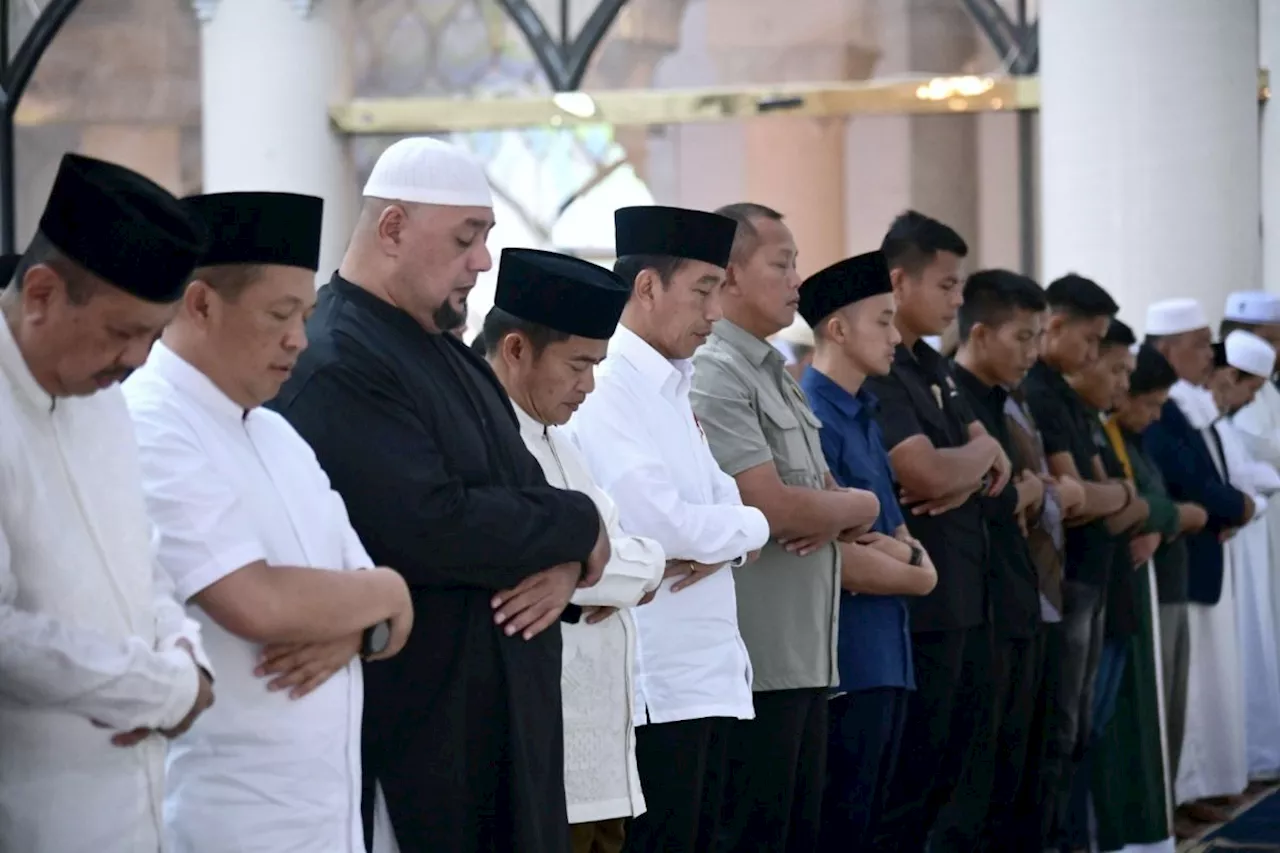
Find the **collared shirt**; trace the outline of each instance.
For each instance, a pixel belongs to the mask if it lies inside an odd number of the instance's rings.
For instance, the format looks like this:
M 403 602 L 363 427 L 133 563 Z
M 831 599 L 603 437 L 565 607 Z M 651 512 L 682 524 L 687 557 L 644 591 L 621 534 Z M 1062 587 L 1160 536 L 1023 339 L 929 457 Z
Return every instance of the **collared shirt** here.
M 1030 369 L 1024 384 L 1027 403 L 1041 431 L 1046 454 L 1051 457 L 1059 453 L 1069 453 L 1081 478 L 1087 481 L 1097 481 L 1093 462 L 1098 454 L 1098 440 L 1101 430 L 1097 417 L 1088 410 L 1083 401 L 1060 373 L 1041 360 Z M 1106 586 L 1113 561 L 1114 538 L 1108 532 L 1103 520 L 1095 520 L 1087 523 L 1070 527 L 1066 529 L 1065 575 L 1068 580 L 1100 587 Z
M 926 548 L 938 572 L 938 583 L 930 595 L 910 600 L 912 630 L 918 632 L 967 629 L 987 622 L 986 572 L 986 529 L 976 495 L 957 508 L 937 516 L 906 514 L 908 529 Z M 888 450 L 919 434 L 939 449 L 965 446 L 969 439 L 967 428 L 975 417 L 960 397 L 946 360 L 923 339 L 911 348 L 898 344 L 889 376 L 867 378 L 865 387 L 879 400 L 878 418 Z
M 819 438 L 820 423 L 774 347 L 725 319 L 717 323 L 709 340 L 695 354 L 690 402 L 721 470 L 733 477 L 762 464 L 773 463 L 782 482 L 788 486 L 825 490 L 828 470 Z M 771 538 L 755 562 L 735 570 L 739 625 L 752 660 L 755 691 L 826 687 L 837 685 L 837 625 L 839 616 L 840 562 L 838 547 L 832 542 L 803 557 L 792 555 Z
M 758 509 L 743 506 L 734 480 L 718 468 L 688 401 L 693 364 L 688 361 L 670 361 L 625 326 L 619 326 L 609 345 L 608 356 L 597 372 L 596 387 L 568 425 L 597 483 L 617 504 L 624 532 L 656 539 L 669 558 L 724 565 L 762 547 L 769 538 L 768 522 Z M 633 611 L 638 630 L 636 665 L 636 725 L 713 717 L 753 718 L 751 663 L 739 630 L 734 575 L 725 567 L 675 594 L 670 580 L 663 583 L 652 602 Z
M 513 403 L 524 442 L 543 470 L 550 485 L 584 492 L 594 501 L 609 532 L 613 552 L 597 585 L 574 592 L 573 604 L 619 608 L 615 615 L 595 624 L 580 623 L 563 625 L 563 663 L 561 685 L 565 730 L 565 790 L 570 824 L 641 815 L 646 810 L 635 756 L 633 666 L 635 650 L 635 628 L 630 609 L 662 582 L 666 557 L 655 540 L 623 533 L 614 501 L 596 486 L 576 445 L 557 427 L 543 425 Z
M 1042 510 L 1028 531 L 1027 540 L 1039 582 L 1041 621 L 1048 623 L 1061 622 L 1062 592 L 1061 588 L 1065 532 L 1060 497 L 1055 486 L 1046 485 Z M 1020 391 L 1016 390 L 1006 399 L 1005 412 L 1016 453 L 1011 458 L 1015 466 L 1026 468 L 1043 475 L 1050 474 L 1041 436 L 1033 417 L 1023 401 Z
M 1004 637 L 1023 638 L 1031 636 L 1040 620 L 1038 580 L 1026 537 L 1019 524 L 1016 513 L 1018 499 L 1017 488 L 1011 479 L 999 495 L 980 497 L 989 535 L 989 581 L 992 620 L 998 633 Z M 1009 394 L 1005 388 L 987 385 L 962 365 L 954 363 L 954 374 L 962 394 L 988 433 L 999 442 L 1011 459 L 1016 453 L 1005 416 L 1005 407 Z
M 186 638 L 205 667 L 198 627 L 186 617 L 154 555 L 154 530 L 147 516 L 134 433 L 118 386 L 86 396 L 53 400 L 37 383 L 6 323 L 0 324 L 0 606 L 0 850 L 69 853 L 130 853 L 161 848 L 166 739 L 156 734 L 127 749 L 110 744 L 111 731 L 173 728 L 190 712 L 198 693 L 198 672 L 178 641 Z
M 201 372 L 160 342 L 124 385 L 140 449 L 147 506 L 160 534 L 159 559 L 184 601 L 250 563 L 356 571 L 373 565 L 349 523 L 346 509 L 309 447 L 279 414 L 262 408 L 244 411 Z M 255 676 L 262 646 L 231 634 L 194 604 L 188 613 L 202 625 L 210 658 L 218 668 L 217 702 L 170 750 L 166 830 L 175 851 L 257 851 L 275 853 L 314 851 L 362 851 L 360 736 L 363 698 L 362 664 L 355 659 L 301 700 L 267 689 L 267 679 Z
M 879 404 L 865 388 L 853 395 L 812 366 L 807 368 L 800 383 L 822 425 L 819 438 L 833 477 L 840 486 L 873 491 L 880 503 L 881 511 L 872 530 L 891 536 L 905 523 L 898 501 L 898 491 L 875 412 Z M 912 659 L 908 610 L 904 596 L 853 594 L 840 592 L 839 655 L 840 691 L 853 691 L 887 687 L 915 689 Z

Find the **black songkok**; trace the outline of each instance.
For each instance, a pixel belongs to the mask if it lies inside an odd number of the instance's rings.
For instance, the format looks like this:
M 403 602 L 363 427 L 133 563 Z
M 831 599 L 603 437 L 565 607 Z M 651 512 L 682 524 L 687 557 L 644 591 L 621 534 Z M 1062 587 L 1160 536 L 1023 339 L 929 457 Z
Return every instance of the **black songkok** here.
M 59 251 L 97 277 L 138 298 L 155 303 L 170 303 L 181 297 L 191 272 L 207 247 L 207 232 L 202 223 L 191 215 L 174 196 L 150 180 L 122 166 L 74 154 L 66 154 L 61 164 L 38 228 Z
M 641 255 L 671 257 L 705 262 L 724 269 L 728 264 L 736 232 L 736 223 L 727 217 L 708 212 L 661 206 L 639 206 L 618 209 L 614 214 L 616 253 L 618 257 Z
M 276 265 L 305 268 L 314 271 L 318 270 L 324 201 L 319 197 L 279 192 L 230 192 L 188 197 L 182 201 L 192 213 L 206 223 L 210 233 L 210 246 L 198 263 L 200 267 L 233 264 Z
M 520 319 L 571 335 L 606 341 L 612 336 L 630 294 L 630 286 L 610 270 L 593 263 L 561 254 L 536 250 L 511 248 L 502 250 L 495 293 L 495 307 Z
M 885 255 L 880 251 L 874 251 L 840 261 L 814 274 L 804 281 L 799 292 L 799 313 L 811 328 L 838 310 L 857 301 L 893 291 L 889 268 Z
M 1168 391 L 1177 381 L 1176 372 L 1163 355 L 1150 344 L 1142 344 L 1135 355 L 1135 368 L 1129 377 L 1129 393 L 1132 397 L 1158 391 Z

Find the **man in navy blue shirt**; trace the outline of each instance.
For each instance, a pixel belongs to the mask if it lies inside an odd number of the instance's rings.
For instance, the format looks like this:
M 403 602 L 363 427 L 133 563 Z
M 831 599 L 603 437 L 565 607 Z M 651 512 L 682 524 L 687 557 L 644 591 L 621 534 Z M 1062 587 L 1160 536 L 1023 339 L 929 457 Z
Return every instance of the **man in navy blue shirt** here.
M 874 415 L 876 399 L 862 387 L 867 376 L 888 374 L 900 336 L 894 325 L 894 301 L 888 267 L 882 252 L 873 252 L 837 263 L 811 277 L 801 286 L 799 312 L 814 329 L 816 349 L 812 365 L 804 372 L 800 383 L 821 423 L 820 440 L 830 471 L 841 487 L 873 491 L 882 509 L 871 534 L 842 550 L 838 653 L 840 685 L 830 704 L 830 737 L 822 838 L 823 850 L 838 851 L 868 849 L 894 767 L 906 717 L 907 693 L 915 688 L 907 607 L 901 595 L 927 595 L 936 584 L 936 573 L 925 549 L 907 534 L 888 457 Z

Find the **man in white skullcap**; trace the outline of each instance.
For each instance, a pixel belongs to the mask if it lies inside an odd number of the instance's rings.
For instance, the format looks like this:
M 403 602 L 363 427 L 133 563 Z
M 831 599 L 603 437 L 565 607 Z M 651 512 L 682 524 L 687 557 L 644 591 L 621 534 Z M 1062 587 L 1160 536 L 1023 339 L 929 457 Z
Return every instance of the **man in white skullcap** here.
M 1269 560 L 1243 570 L 1252 591 L 1237 597 L 1242 633 L 1253 633 L 1261 637 L 1265 646 L 1251 649 L 1245 648 L 1246 687 L 1250 712 L 1248 731 L 1249 771 L 1251 780 L 1273 780 L 1280 777 L 1280 710 L 1276 710 L 1280 697 L 1272 698 L 1280 688 L 1280 502 L 1273 502 L 1265 515 L 1269 531 Z M 1254 458 L 1280 468 L 1280 389 L 1274 380 L 1263 384 L 1254 400 L 1232 416 L 1232 424 Z M 1280 344 L 1280 295 L 1263 291 L 1234 292 L 1227 297 L 1221 333 L 1223 337 L 1237 329 L 1250 331 L 1274 345 Z
M 363 818 L 375 852 L 565 853 L 570 844 L 564 785 L 560 618 L 577 618 L 569 597 L 598 581 L 611 552 L 608 532 L 593 501 L 583 493 L 551 487 L 523 441 L 508 397 L 487 363 L 450 332 L 465 320 L 467 294 L 492 261 L 485 242 L 495 218 L 483 166 L 461 149 L 428 137 L 394 143 L 378 161 L 364 190 L 364 207 L 340 269 L 320 294 L 307 330 L 310 342 L 273 405 L 310 445 L 348 509 L 352 524 L 375 564 L 393 566 L 404 575 L 420 619 L 400 656 L 365 667 Z
M 1186 536 L 1188 560 L 1184 573 L 1171 566 L 1157 566 L 1165 676 L 1170 681 L 1171 759 L 1175 780 L 1175 800 L 1182 820 L 1217 821 L 1229 815 L 1207 799 L 1240 793 L 1246 783 L 1235 784 L 1243 772 L 1243 724 L 1235 728 L 1213 716 L 1218 713 L 1206 690 L 1212 691 L 1215 669 L 1238 671 L 1230 565 L 1223 543 L 1228 534 L 1254 518 L 1255 496 L 1231 483 L 1215 421 L 1222 414 L 1208 385 L 1214 370 L 1214 354 L 1209 324 L 1199 303 L 1190 299 L 1172 299 L 1152 304 L 1147 311 L 1147 339 L 1170 363 L 1178 377 L 1158 421 L 1144 433 L 1144 447 L 1159 467 L 1175 501 L 1196 503 L 1205 508 L 1210 519 L 1203 531 Z M 1220 624 L 1225 617 L 1231 622 L 1229 639 Z M 1182 721 L 1183 737 L 1177 740 L 1178 721 Z
M 770 342 L 784 357 L 786 370 L 798 381 L 813 358 L 815 345 L 813 332 L 805 321 L 797 315 L 792 324 L 770 338 Z

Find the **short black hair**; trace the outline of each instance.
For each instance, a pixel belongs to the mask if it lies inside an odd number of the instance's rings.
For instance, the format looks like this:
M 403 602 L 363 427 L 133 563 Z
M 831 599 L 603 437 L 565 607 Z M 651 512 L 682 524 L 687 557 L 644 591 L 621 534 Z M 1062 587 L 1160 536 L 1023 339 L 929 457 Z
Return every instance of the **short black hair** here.
M 535 356 L 539 356 L 551 344 L 567 341 L 572 335 L 555 329 L 517 317 L 497 307 L 493 307 L 485 317 L 479 337 L 485 349 L 485 356 L 494 356 L 508 334 L 519 333 L 528 340 Z
M 1107 332 L 1100 341 L 1099 348 L 1104 349 L 1112 347 L 1121 346 L 1127 349 L 1133 346 L 1137 341 L 1136 335 L 1128 325 L 1114 317 L 1109 324 Z
M 1031 278 L 1008 270 L 1000 269 L 988 269 L 974 272 L 966 280 L 963 291 L 964 300 L 958 312 L 958 332 L 960 341 L 967 341 L 973 327 L 979 323 L 992 328 L 998 327 L 1009 321 L 1017 310 L 1037 313 L 1044 311 L 1047 305 L 1043 289 Z
M 894 219 L 882 241 L 881 248 L 891 269 L 899 268 L 911 275 L 916 275 L 933 262 L 939 252 L 947 252 L 964 259 L 968 253 L 968 246 L 955 230 L 943 223 L 914 210 L 907 210 Z
M 17 264 L 12 279 L 16 291 L 21 292 L 23 279 L 33 266 L 44 265 L 54 270 L 66 283 L 68 301 L 76 305 L 82 305 L 88 302 L 97 291 L 99 283 L 91 272 L 65 254 L 42 232 L 37 230 Z
M 1221 321 L 1218 334 L 1219 340 L 1224 340 L 1231 332 L 1239 330 L 1251 332 L 1256 334 L 1258 329 L 1261 324 L 1225 319 Z
M 475 334 L 469 345 L 470 349 L 475 353 L 483 358 L 487 356 L 487 352 L 483 332 Z
M 763 219 L 782 222 L 783 216 L 780 212 L 761 204 L 749 202 L 741 202 L 722 206 L 713 212 L 736 222 L 736 230 L 731 253 L 731 260 L 741 261 L 755 251 L 759 238 L 759 233 L 752 223 L 751 219 Z
M 1178 380 L 1175 369 L 1160 352 L 1148 344 L 1144 344 L 1139 349 L 1136 355 L 1134 371 L 1130 375 L 1129 396 L 1138 396 L 1159 391 L 1168 391 Z
M 1119 306 L 1105 289 L 1092 280 L 1075 273 L 1069 273 L 1052 282 L 1046 290 L 1046 297 L 1050 308 L 1056 312 L 1064 313 L 1076 319 L 1095 319 L 1099 317 L 1112 317 L 1119 312 Z
M 673 256 L 657 255 L 626 255 L 616 259 L 612 270 L 630 287 L 634 287 L 635 280 L 644 269 L 653 269 L 657 274 L 663 286 L 668 286 L 672 276 L 685 264 L 685 259 Z

